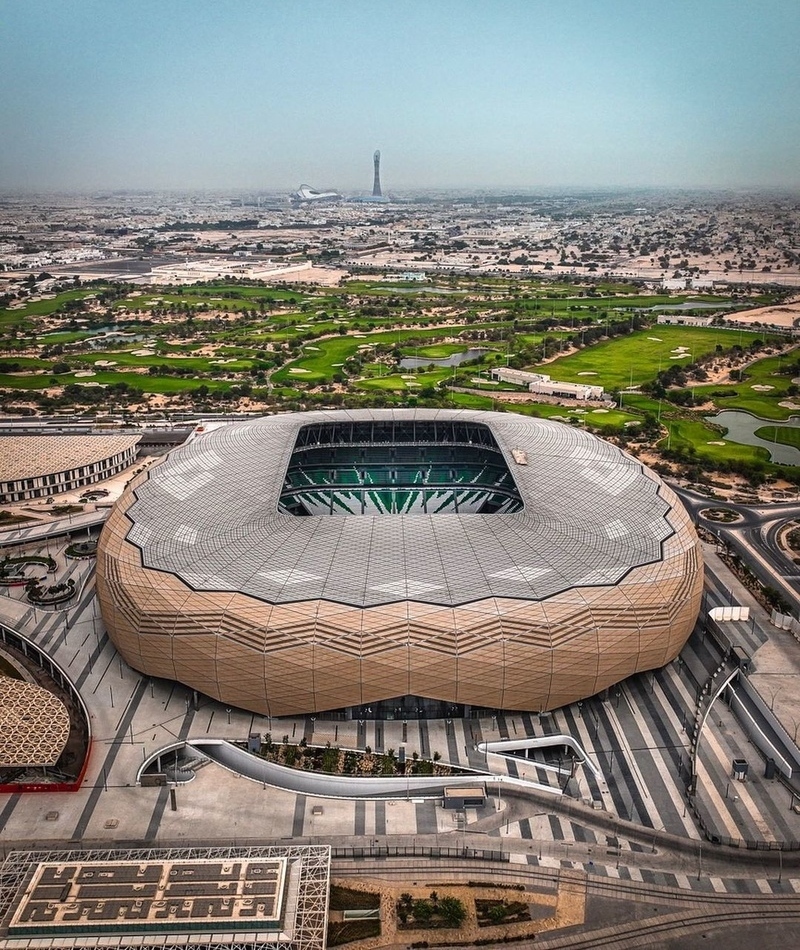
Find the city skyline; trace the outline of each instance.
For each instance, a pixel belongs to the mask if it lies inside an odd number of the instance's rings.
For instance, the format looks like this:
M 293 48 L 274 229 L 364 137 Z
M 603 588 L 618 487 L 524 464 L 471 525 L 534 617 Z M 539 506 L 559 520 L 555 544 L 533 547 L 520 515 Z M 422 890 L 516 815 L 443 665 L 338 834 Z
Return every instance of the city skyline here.
M 782 0 L 758 6 L 734 0 L 706 0 L 700 12 L 683 0 L 670 4 L 575 0 L 559 5 L 508 0 L 487 6 L 474 2 L 404 3 L 402 9 L 354 0 L 332 4 L 309 0 L 293 3 L 139 2 L 81 0 L 68 4 L 2 2 L 5 30 L 0 41 L 0 75 L 6 93 L 1 111 L 6 147 L 0 161 L 0 190 L 231 188 L 296 189 L 299 183 L 369 195 L 372 176 L 370 158 L 378 147 L 384 156 L 383 187 L 387 193 L 419 188 L 678 187 L 723 188 L 799 187 L 800 117 L 795 105 L 800 91 L 800 69 L 795 52 L 800 26 L 800 7 Z

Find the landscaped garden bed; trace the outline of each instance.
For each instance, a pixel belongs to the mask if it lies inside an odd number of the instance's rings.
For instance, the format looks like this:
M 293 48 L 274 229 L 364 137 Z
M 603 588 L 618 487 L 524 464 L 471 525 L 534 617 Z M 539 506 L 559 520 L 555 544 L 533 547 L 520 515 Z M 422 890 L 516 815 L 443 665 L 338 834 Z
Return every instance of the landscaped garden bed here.
M 76 588 L 74 580 L 68 579 L 67 581 L 45 586 L 34 579 L 27 584 L 26 591 L 27 597 L 30 603 L 41 606 L 51 606 L 66 602 L 75 595 Z
M 32 581 L 24 569 L 28 566 L 43 566 L 49 574 L 55 572 L 57 566 L 55 560 L 48 556 L 25 555 L 27 556 L 7 557 L 0 562 L 0 585 L 7 586 L 26 586 Z
M 531 920 L 529 905 L 521 901 L 501 899 L 487 900 L 476 899 L 475 903 L 478 925 L 481 927 L 494 926 L 502 924 L 518 923 Z
M 347 750 L 328 744 L 324 747 L 308 745 L 303 738 L 296 744 L 289 742 L 289 736 L 284 736 L 282 742 L 276 744 L 268 733 L 257 755 L 270 762 L 292 768 L 308 771 L 347 776 L 362 777 L 376 776 L 387 777 L 407 775 L 412 776 L 444 776 L 468 773 L 464 770 L 440 763 L 440 753 L 434 752 L 431 759 L 422 758 L 415 752 L 402 763 L 392 748 L 383 753 L 375 753 L 368 747 L 364 750 Z M 247 748 L 247 744 L 241 744 L 242 748 Z
M 328 932 L 327 946 L 334 946 L 378 936 L 381 932 L 380 916 L 374 916 L 380 909 L 380 895 L 374 892 L 351 889 L 340 885 L 332 884 L 330 891 Z M 361 912 L 370 916 L 361 917 L 345 916 L 345 911 L 350 915 Z
M 414 898 L 410 893 L 403 893 L 397 902 L 396 907 L 399 931 L 408 930 L 452 929 L 461 926 L 467 916 L 467 909 L 461 900 L 453 896 L 440 897 L 436 891 L 431 891 L 429 898 Z
M 736 512 L 730 509 L 724 508 L 711 508 L 702 510 L 701 514 L 709 520 L 720 523 L 732 523 L 741 520 L 741 516 Z

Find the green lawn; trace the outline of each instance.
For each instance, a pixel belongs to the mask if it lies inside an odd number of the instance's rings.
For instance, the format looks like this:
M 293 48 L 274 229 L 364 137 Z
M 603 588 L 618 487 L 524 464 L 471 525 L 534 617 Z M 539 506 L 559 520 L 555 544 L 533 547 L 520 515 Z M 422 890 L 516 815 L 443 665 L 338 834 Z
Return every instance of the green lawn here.
M 115 363 L 121 367 L 136 367 L 143 368 L 151 366 L 163 366 L 189 370 L 193 373 L 205 373 L 213 371 L 248 371 L 252 365 L 252 359 L 237 359 L 232 363 L 220 363 L 215 360 L 233 358 L 222 355 L 216 358 L 155 355 L 151 356 L 135 356 L 128 352 L 120 352 L 108 351 L 104 355 L 92 354 L 81 354 L 70 358 L 87 364 L 87 368 L 92 367 L 99 371 L 103 367 L 96 367 L 97 360 L 107 360 Z
M 791 426 L 787 427 L 773 426 L 762 426 L 755 431 L 755 435 L 763 440 L 791 446 L 800 449 L 800 426 Z
M 721 461 L 769 462 L 769 454 L 765 449 L 755 446 L 750 446 L 728 441 L 722 435 L 705 425 L 702 421 L 681 418 L 662 420 L 668 434 L 658 443 L 661 449 L 669 448 L 693 454 L 700 460 L 705 460 L 713 463 Z M 724 445 L 715 445 L 714 442 L 724 442 Z
M 688 364 L 693 358 L 713 352 L 717 344 L 727 348 L 740 342 L 740 331 L 730 329 L 703 328 L 657 325 L 651 328 L 601 342 L 571 355 L 559 358 L 543 367 L 542 371 L 561 381 L 601 384 L 607 390 L 639 385 L 654 379 L 659 370 L 665 370 L 676 362 L 672 357 L 679 355 L 671 351 L 685 346 L 690 356 L 679 361 Z M 596 375 L 580 375 L 588 373 Z
M 358 388 L 364 390 L 372 390 L 376 389 L 393 390 L 403 392 L 418 392 L 422 387 L 435 386 L 444 379 L 448 378 L 453 372 L 447 368 L 440 368 L 429 372 L 400 374 L 399 373 L 372 375 L 367 379 L 363 379 L 356 382 Z M 364 368 L 371 370 L 375 368 L 370 366 Z M 409 379 L 404 379 L 402 375 L 407 375 Z
M 26 303 L 24 307 L 17 309 L 6 309 L 0 310 L 0 326 L 7 326 L 24 322 L 28 317 L 49 315 L 57 310 L 67 301 L 80 299 L 102 292 L 97 288 L 68 290 L 58 294 L 54 298 Z M 75 317 L 81 317 L 81 313 L 76 312 Z
M 790 399 L 787 390 L 791 384 L 791 376 L 775 375 L 776 371 L 788 360 L 797 358 L 795 352 L 788 356 L 767 357 L 753 364 L 745 370 L 746 379 L 735 383 L 702 385 L 695 388 L 695 397 L 701 402 L 701 397 L 711 399 L 719 410 L 730 409 L 740 409 L 766 419 L 784 420 L 793 414 L 797 414 L 798 410 L 779 405 L 779 403 Z M 755 388 L 762 386 L 771 388 L 762 390 Z M 795 397 L 794 401 L 800 403 L 800 398 Z
M 429 340 L 456 335 L 463 328 L 446 327 L 444 328 L 404 329 L 371 332 L 361 336 L 348 335 L 314 340 L 311 345 L 320 347 L 318 351 L 306 352 L 303 356 L 288 363 L 273 375 L 274 383 L 285 383 L 291 380 L 318 384 L 330 380 L 341 369 L 337 365 L 358 354 L 360 345 L 379 344 L 402 347 L 404 342 L 412 339 Z M 456 351 L 463 351 L 473 344 L 466 342 L 456 345 Z M 301 373 L 291 373 L 292 368 L 306 371 Z M 492 327 L 498 324 L 483 324 L 482 327 Z
M 133 388 L 150 393 L 173 393 L 195 389 L 205 384 L 209 390 L 228 390 L 232 382 L 209 379 L 199 379 L 170 376 L 152 376 L 148 374 L 104 372 L 98 371 L 92 378 L 76 377 L 72 374 L 66 374 L 55 377 L 49 374 L 40 375 L 17 376 L 6 374 L 0 374 L 0 389 L 31 390 L 45 389 L 55 385 L 65 386 L 72 383 L 83 385 L 96 383 L 106 386 L 124 382 Z M 52 379 L 58 380 L 54 385 Z

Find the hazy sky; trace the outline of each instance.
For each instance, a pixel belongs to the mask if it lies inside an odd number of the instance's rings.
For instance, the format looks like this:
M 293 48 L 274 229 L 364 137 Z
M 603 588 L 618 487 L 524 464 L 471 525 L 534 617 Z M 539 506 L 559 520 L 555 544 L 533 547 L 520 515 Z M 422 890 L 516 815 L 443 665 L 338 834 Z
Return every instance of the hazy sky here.
M 371 190 L 373 149 L 382 149 L 384 190 L 430 186 L 531 187 L 582 185 L 800 186 L 800 0 L 258 0 L 0 0 L 0 189 L 201 187 L 294 188 L 302 182 L 347 190 Z

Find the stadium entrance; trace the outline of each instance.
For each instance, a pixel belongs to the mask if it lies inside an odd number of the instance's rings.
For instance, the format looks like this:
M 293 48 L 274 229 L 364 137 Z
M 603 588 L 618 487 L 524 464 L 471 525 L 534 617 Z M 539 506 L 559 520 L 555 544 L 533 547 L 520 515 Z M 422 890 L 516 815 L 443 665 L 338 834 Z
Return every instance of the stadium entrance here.
M 397 720 L 430 720 L 474 718 L 480 715 L 489 715 L 498 714 L 498 709 L 487 710 L 467 704 L 457 704 L 411 695 L 406 695 L 376 702 L 325 712 L 325 719 L 390 721 Z

